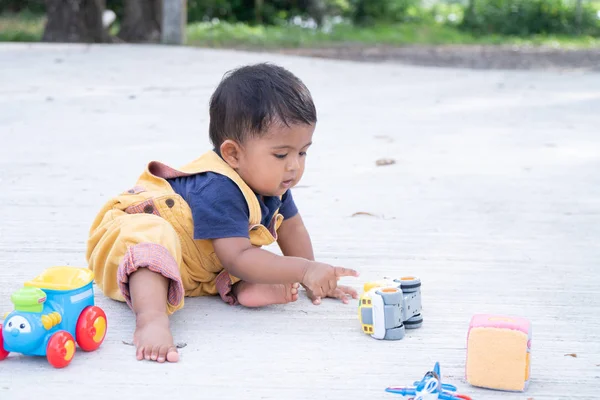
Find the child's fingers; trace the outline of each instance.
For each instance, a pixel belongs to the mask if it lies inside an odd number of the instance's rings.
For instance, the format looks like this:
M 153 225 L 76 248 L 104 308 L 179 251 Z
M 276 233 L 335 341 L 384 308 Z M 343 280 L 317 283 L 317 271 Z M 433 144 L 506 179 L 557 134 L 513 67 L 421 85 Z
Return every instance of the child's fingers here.
M 350 287 L 346 286 L 338 286 L 338 290 L 339 290 L 343 291 L 345 295 L 348 295 L 355 299 L 358 298 L 358 294 L 356 290 Z
M 343 303 L 347 304 L 348 302 L 347 296 L 345 292 L 338 287 L 335 290 L 330 297 L 336 298 L 342 300 Z
M 334 267 L 336 277 L 352 276 L 356 277 L 360 276 L 358 272 L 352 269 L 341 267 Z
M 316 296 L 311 290 L 305 287 L 307 295 L 314 305 L 319 305 L 321 302 L 321 298 L 320 296 Z

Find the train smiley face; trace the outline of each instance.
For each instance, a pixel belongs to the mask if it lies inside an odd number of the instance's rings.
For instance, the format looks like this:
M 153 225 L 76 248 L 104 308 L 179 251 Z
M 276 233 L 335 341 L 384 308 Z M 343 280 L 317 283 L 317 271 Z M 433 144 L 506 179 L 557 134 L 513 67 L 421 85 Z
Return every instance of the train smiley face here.
M 31 314 L 31 315 L 19 313 L 17 314 L 9 315 L 3 324 L 3 333 L 5 346 L 19 352 L 26 352 L 31 351 L 40 345 L 45 335 L 46 331 L 38 320 L 40 314 Z

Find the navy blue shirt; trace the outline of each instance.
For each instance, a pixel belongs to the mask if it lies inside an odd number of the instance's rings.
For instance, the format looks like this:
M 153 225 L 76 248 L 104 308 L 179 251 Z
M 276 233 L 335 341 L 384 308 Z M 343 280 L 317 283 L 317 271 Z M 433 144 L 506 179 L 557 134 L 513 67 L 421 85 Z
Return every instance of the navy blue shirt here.
M 181 196 L 191 208 L 194 224 L 194 239 L 213 239 L 231 237 L 249 237 L 248 225 L 249 217 L 249 211 L 247 203 L 240 188 L 230 179 L 223 175 L 211 172 L 207 172 L 190 176 L 175 178 L 167 180 L 175 192 Z M 283 195 L 281 200 L 277 197 L 265 197 L 257 195 L 261 210 L 261 224 L 268 228 L 274 213 L 278 209 L 285 219 L 295 216 L 298 212 L 290 190 Z

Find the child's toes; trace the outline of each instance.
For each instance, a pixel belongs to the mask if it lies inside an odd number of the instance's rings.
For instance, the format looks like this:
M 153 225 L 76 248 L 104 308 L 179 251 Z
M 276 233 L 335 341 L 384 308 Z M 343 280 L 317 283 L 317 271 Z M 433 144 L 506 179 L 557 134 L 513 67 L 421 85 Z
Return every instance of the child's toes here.
M 158 350 L 158 355 L 156 359 L 159 363 L 161 363 L 165 361 L 167 357 L 168 349 L 169 351 L 169 346 L 167 345 L 162 345 Z
M 151 360 L 152 352 L 152 346 L 150 345 L 146 345 L 144 351 L 144 359 L 148 361 Z
M 136 358 L 137 360 L 141 360 L 144 359 L 144 346 L 138 346 L 136 350 Z
M 150 360 L 151 353 L 152 349 L 152 347 L 147 345 L 141 345 L 138 350 L 137 359 L 140 360 Z
M 157 345 L 156 345 L 152 347 L 151 358 L 150 356 L 151 360 L 155 361 L 158 359 L 159 355 L 159 353 L 161 346 Z
M 177 362 L 179 359 L 179 355 L 176 347 L 174 346 L 170 346 L 167 351 L 166 358 L 167 361 L 172 362 Z

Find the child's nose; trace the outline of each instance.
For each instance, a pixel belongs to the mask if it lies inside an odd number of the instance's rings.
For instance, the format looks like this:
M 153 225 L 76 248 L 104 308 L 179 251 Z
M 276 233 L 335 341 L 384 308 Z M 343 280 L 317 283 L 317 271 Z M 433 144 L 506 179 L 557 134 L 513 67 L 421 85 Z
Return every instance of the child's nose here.
M 299 159 L 298 158 L 294 158 L 289 164 L 288 162 L 288 171 L 293 171 L 299 169 L 300 165 Z

